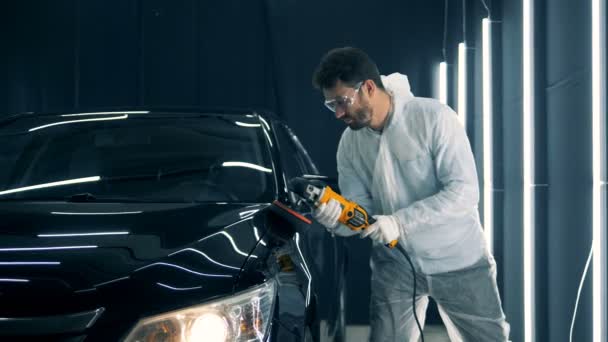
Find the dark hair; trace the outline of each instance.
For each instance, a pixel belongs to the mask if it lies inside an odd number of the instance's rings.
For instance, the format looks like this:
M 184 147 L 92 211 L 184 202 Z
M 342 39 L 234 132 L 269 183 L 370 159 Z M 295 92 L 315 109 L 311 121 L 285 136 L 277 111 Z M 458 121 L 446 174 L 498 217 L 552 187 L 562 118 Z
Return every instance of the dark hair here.
M 313 85 L 319 89 L 328 89 L 333 88 L 338 80 L 350 86 L 354 86 L 358 83 L 370 79 L 375 82 L 377 88 L 384 89 L 377 66 L 367 54 L 359 49 L 351 47 L 331 49 L 321 60 L 319 65 L 313 75 Z

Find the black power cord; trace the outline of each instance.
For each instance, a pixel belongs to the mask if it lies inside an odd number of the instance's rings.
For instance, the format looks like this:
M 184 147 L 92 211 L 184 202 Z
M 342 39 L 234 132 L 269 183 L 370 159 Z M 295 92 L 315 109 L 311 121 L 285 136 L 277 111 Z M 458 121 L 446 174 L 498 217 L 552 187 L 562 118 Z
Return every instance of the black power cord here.
M 467 9 L 466 8 L 466 0 L 462 0 L 462 39 L 465 46 L 466 47 L 467 38 L 466 25 L 466 13 Z
M 490 10 L 485 0 L 481 0 L 481 2 L 487 12 L 489 20 L 491 17 L 491 15 Z
M 582 290 L 586 277 L 587 272 L 593 255 L 593 242 L 592 242 L 586 263 L 581 278 L 577 294 L 570 327 L 569 342 L 573 342 L 573 334 L 576 318 L 578 306 Z
M 444 0 L 444 15 L 443 38 L 442 51 L 443 61 L 447 63 L 446 47 L 447 39 L 447 35 L 448 15 L 448 0 Z
M 416 291 L 417 285 L 416 272 L 412 262 L 408 254 L 401 244 L 397 244 L 397 248 L 403 255 L 407 260 L 411 268 L 413 279 L 414 277 L 414 282 L 412 300 L 412 308 L 414 317 L 418 328 L 420 333 L 421 341 L 424 342 L 424 337 L 423 330 L 417 315 L 416 308 Z

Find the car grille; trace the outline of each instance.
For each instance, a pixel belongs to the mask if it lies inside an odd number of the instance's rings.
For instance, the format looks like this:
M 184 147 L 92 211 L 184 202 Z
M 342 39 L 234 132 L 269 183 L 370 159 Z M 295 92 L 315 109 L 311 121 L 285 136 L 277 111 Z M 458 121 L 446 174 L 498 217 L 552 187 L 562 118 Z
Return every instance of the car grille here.
M 11 340 L 17 339 L 26 339 L 31 340 L 40 339 L 45 341 L 80 342 L 87 336 L 82 334 L 85 330 L 93 326 L 106 309 L 100 308 L 95 310 L 63 315 L 32 317 L 6 318 L 0 318 L 0 339 L 11 336 Z

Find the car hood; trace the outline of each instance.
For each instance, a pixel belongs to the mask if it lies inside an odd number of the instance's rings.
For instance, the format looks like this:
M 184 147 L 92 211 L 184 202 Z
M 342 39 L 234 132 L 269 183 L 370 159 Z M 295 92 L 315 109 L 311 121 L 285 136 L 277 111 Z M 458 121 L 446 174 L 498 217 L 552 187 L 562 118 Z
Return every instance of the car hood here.
M 236 279 L 247 259 L 257 257 L 250 254 L 265 231 L 263 225 L 256 226 L 253 219 L 256 212 L 268 206 L 267 204 L 130 203 L 0 202 L 0 313 L 0 317 L 22 317 L 47 316 L 76 313 L 102 308 L 110 317 L 112 311 L 126 318 L 136 318 L 196 303 L 231 293 L 234 289 Z

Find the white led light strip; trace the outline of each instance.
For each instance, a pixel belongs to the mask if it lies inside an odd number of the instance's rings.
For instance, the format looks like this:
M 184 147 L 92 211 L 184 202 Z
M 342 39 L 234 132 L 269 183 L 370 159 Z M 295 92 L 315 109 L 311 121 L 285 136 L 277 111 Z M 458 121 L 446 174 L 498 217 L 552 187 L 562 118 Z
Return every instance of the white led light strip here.
M 534 213 L 532 195 L 534 181 L 533 177 L 534 163 L 533 145 L 534 95 L 534 68 L 533 59 L 534 45 L 533 28 L 534 4 L 533 0 L 523 0 L 523 119 L 523 218 L 523 229 L 524 303 L 524 342 L 536 342 L 535 329 L 535 298 L 534 294 L 535 282 L 534 255 Z
M 466 131 L 467 103 L 467 68 L 466 47 L 465 43 L 460 43 L 458 47 L 459 54 L 458 61 L 458 115 L 461 122 Z
M 439 68 L 439 101 L 444 104 L 447 104 L 447 64 L 445 61 L 440 63 Z
M 492 162 L 493 158 L 492 151 L 492 120 L 493 116 L 492 109 L 492 104 L 491 43 L 490 39 L 491 35 L 491 24 L 489 18 L 482 19 L 482 78 L 483 82 L 482 86 L 483 92 L 483 156 L 484 164 L 483 168 L 484 190 L 484 231 L 489 250 L 493 253 L 493 175 Z
M 606 326 L 606 267 L 605 263 L 606 257 L 606 242 L 605 205 L 602 198 L 602 191 L 606 183 L 602 173 L 602 165 L 606 140 L 605 133 L 602 129 L 605 124 L 605 113 L 606 109 L 605 86 L 605 2 L 601 0 L 592 0 L 592 128 L 593 152 L 593 259 L 593 342 L 606 342 L 608 333 Z

